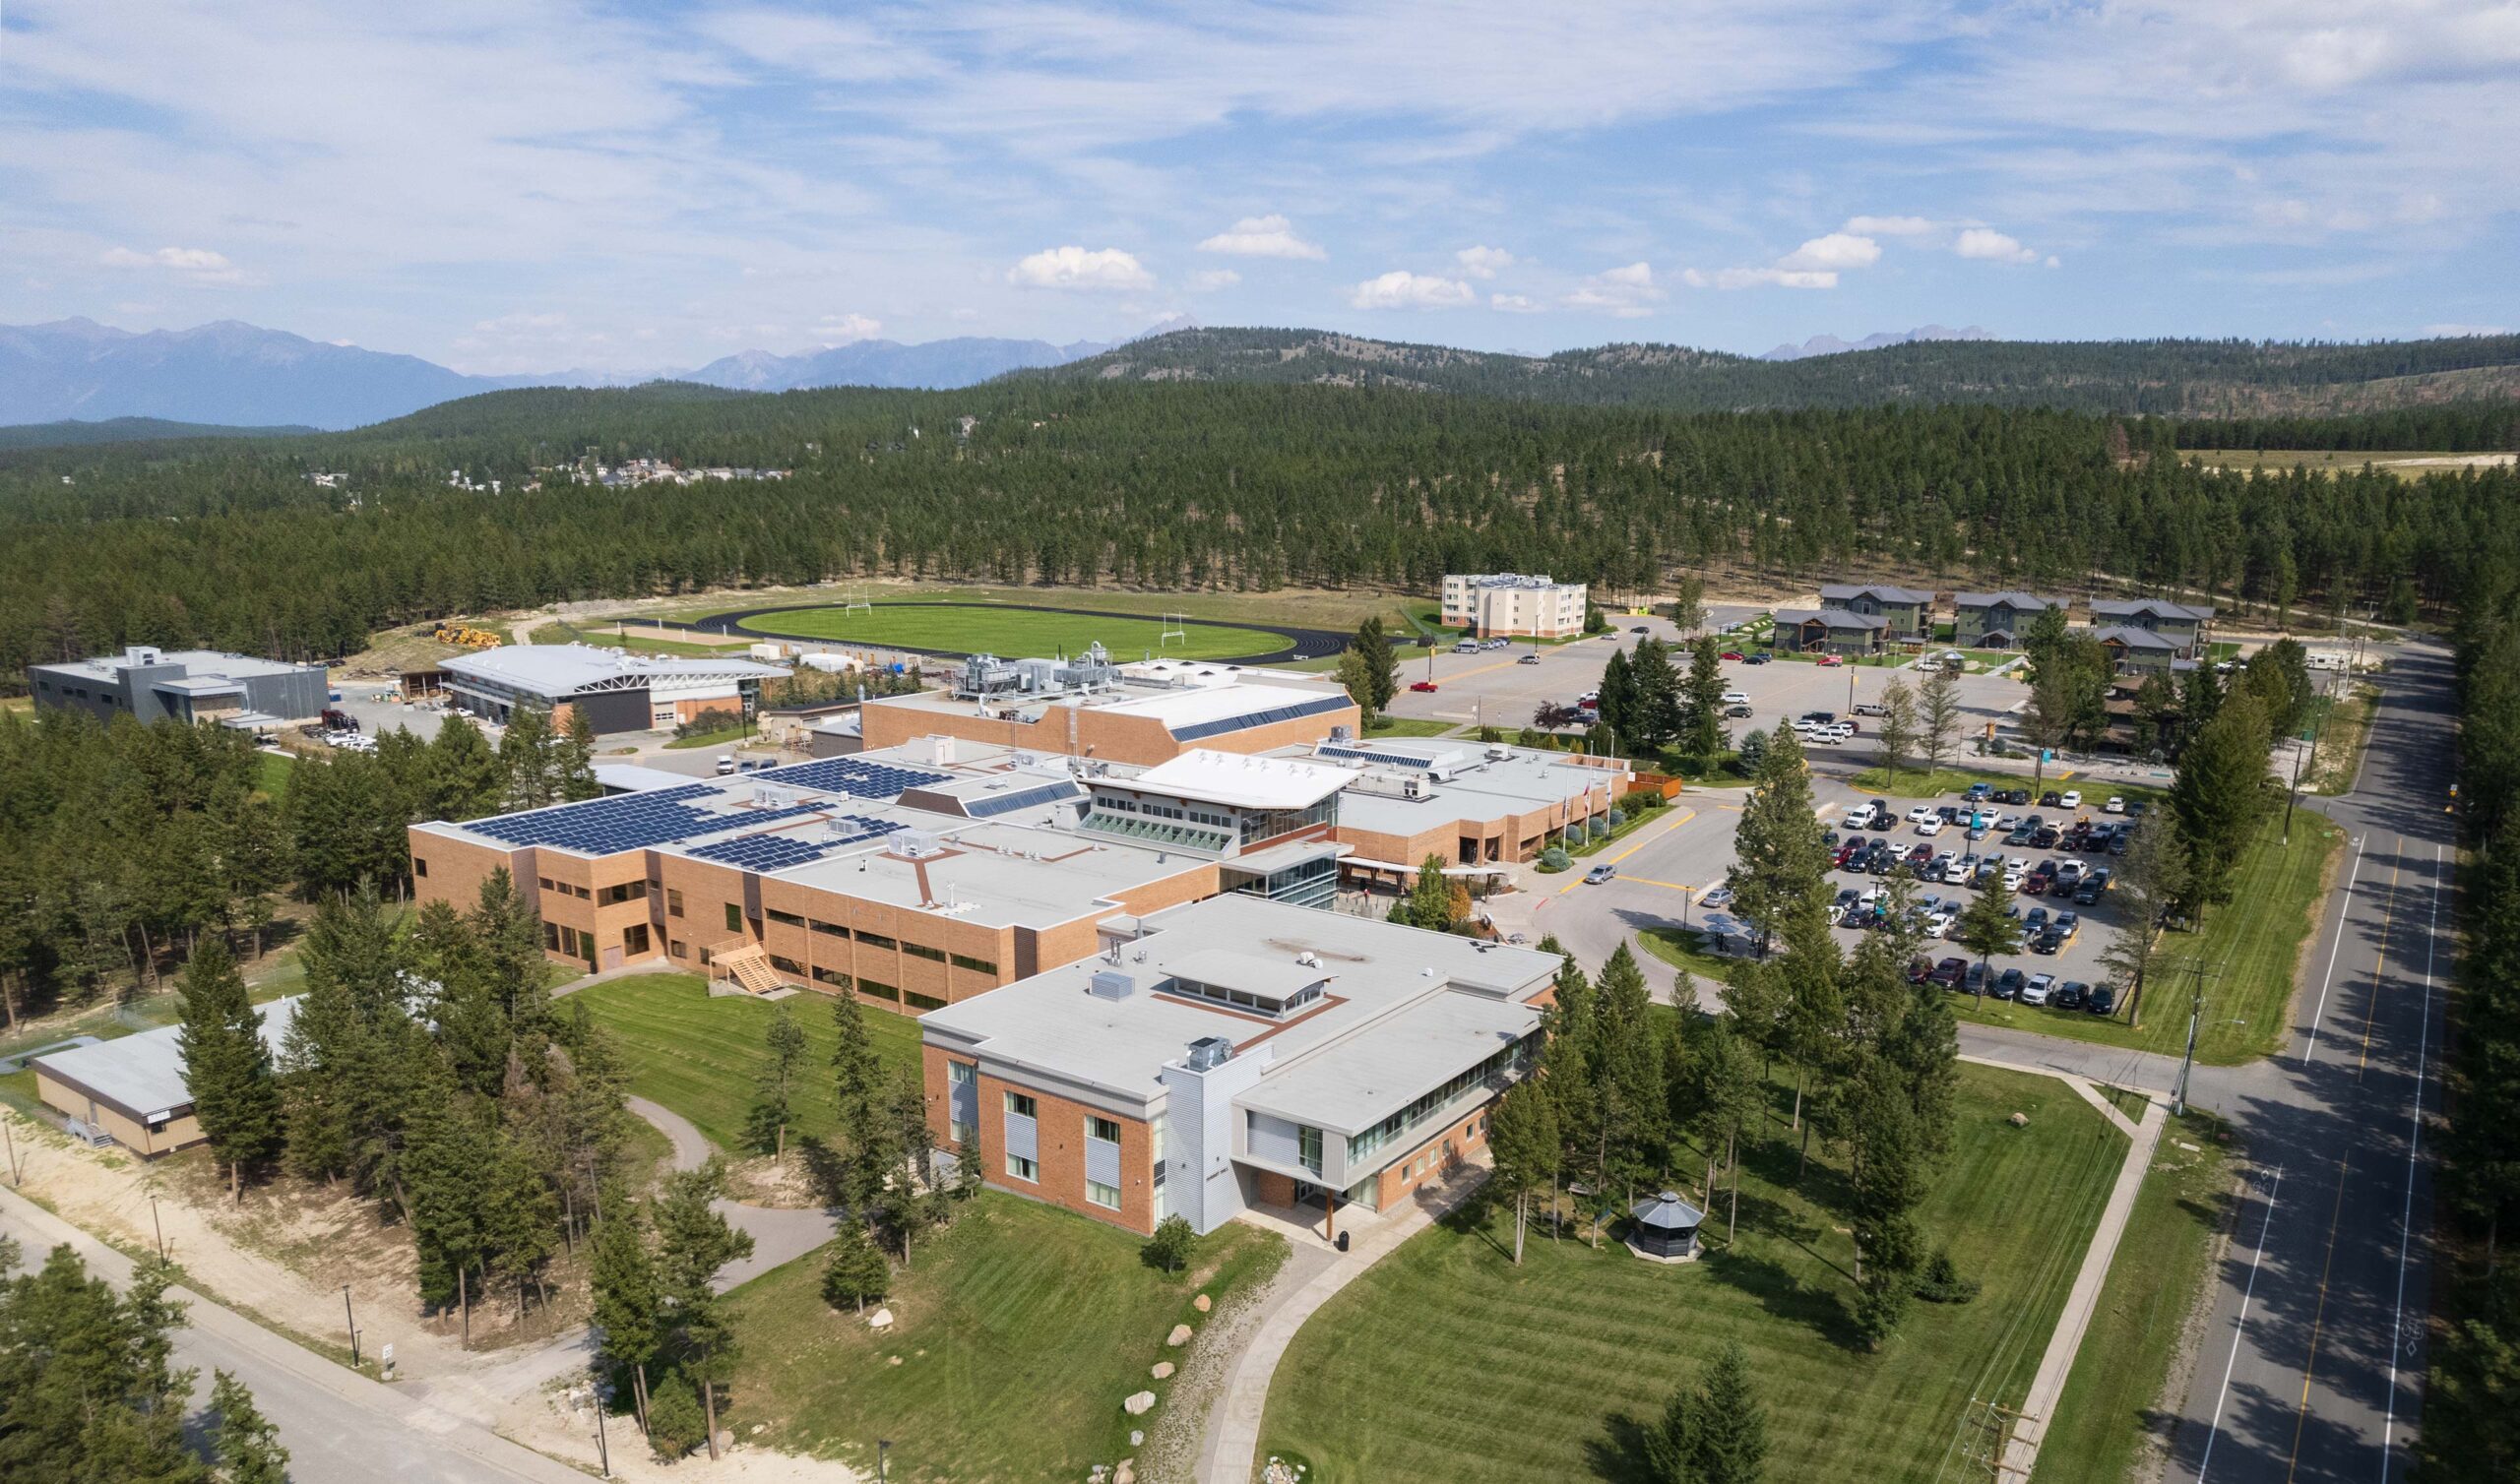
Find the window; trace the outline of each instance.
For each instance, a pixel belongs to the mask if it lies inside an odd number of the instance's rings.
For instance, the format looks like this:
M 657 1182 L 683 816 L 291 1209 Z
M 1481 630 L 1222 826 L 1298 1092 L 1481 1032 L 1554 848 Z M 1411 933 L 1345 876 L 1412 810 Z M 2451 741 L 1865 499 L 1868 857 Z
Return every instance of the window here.
M 850 977 L 844 972 L 831 968 L 818 966 L 812 969 L 811 977 L 818 981 L 845 990 L 850 986 Z
M 993 961 L 960 954 L 954 954 L 949 957 L 952 964 L 957 967 L 994 977 L 997 972 L 997 964 Z
M 801 962 L 776 955 L 769 955 L 769 960 L 773 966 L 783 972 L 801 977 L 805 972 L 804 966 Z
M 681 958 L 688 957 L 688 947 L 682 940 L 668 940 L 668 952 L 672 957 Z
M 1008 1154 L 1006 1161 L 1006 1170 L 1010 1177 L 1028 1182 L 1038 1182 L 1038 1167 L 1035 1160 L 1018 1155 Z
M 647 895 L 648 883 L 643 879 L 602 889 L 599 897 L 601 904 L 610 905 L 644 899 Z
M 1116 1187 L 1090 1181 L 1086 1184 L 1087 1201 L 1091 1204 L 1104 1208 L 1118 1210 L 1121 1204 L 1121 1193 Z
M 538 877 L 537 882 L 540 889 L 544 891 L 552 891 L 559 890 L 551 879 L 547 877 Z
M 1117 1121 L 1097 1115 L 1087 1115 L 1087 1137 L 1114 1144 L 1120 1143 L 1120 1127 Z
M 1005 1107 L 1008 1113 L 1028 1118 L 1037 1117 L 1038 1106 L 1036 1098 L 1029 1094 L 1009 1090 L 1004 1093 Z
M 645 922 L 627 926 L 623 932 L 623 942 L 626 953 L 634 955 L 648 954 L 651 945 L 650 928 Z
M 666 893 L 666 898 L 668 914 L 677 917 L 684 915 L 683 895 L 679 889 L 669 889 Z
M 904 943 L 901 951 L 909 955 L 932 961 L 945 962 L 948 956 L 942 950 L 922 945 Z
M 859 929 L 855 935 L 857 941 L 873 949 L 893 950 L 898 947 L 896 940 L 891 937 Z
M 861 978 L 856 981 L 856 989 L 862 994 L 884 1000 L 898 1002 L 902 996 L 898 987 L 876 981 L 869 981 Z
M 842 925 L 815 920 L 808 920 L 811 931 L 845 940 L 850 937 L 849 929 Z
M 973 1084 L 976 1080 L 976 1064 L 948 1061 L 949 1082 L 959 1085 Z
M 949 1124 L 949 1141 L 959 1146 L 969 1147 L 975 1144 L 977 1139 L 977 1131 L 975 1125 L 958 1121 Z
M 415 876 L 423 879 L 428 876 L 428 863 L 424 858 L 413 856 L 412 861 Z
M 789 926 L 801 928 L 805 926 L 805 919 L 798 914 L 776 909 L 765 909 L 765 915 L 769 920 Z
M 904 993 L 904 1002 L 914 1010 L 924 1011 L 944 1008 L 948 1002 L 941 998 L 913 991 Z
M 1517 1042 L 1417 1098 L 1370 1129 L 1348 1137 L 1348 1158 L 1352 1168 L 1381 1147 L 1399 1139 L 1405 1132 L 1474 1086 L 1493 1077 L 1507 1076 L 1523 1067 L 1529 1054 L 1529 1042 Z
M 725 926 L 729 931 L 740 932 L 744 930 L 744 921 L 740 904 L 733 902 L 724 903 Z
M 1319 1128 L 1298 1125 L 1298 1162 L 1312 1174 L 1320 1175 L 1323 1168 L 1323 1134 Z

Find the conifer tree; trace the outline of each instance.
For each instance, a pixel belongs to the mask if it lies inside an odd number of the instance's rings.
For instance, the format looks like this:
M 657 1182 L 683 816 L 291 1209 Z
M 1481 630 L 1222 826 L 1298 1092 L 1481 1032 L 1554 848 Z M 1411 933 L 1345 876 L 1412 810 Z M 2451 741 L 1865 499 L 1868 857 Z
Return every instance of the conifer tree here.
M 753 1253 L 752 1235 L 730 1226 L 712 1206 L 724 1193 L 724 1167 L 714 1155 L 702 1168 L 668 1175 L 655 1217 L 660 1242 L 657 1265 L 667 1333 L 682 1371 L 700 1391 L 711 1457 L 717 1457 L 717 1390 L 735 1351 L 735 1338 L 712 1280 L 722 1267 Z
M 564 801 L 583 801 L 600 796 L 602 790 L 593 772 L 595 736 L 590 717 L 582 707 L 571 707 L 567 724 L 553 744 L 552 773 L 559 798 Z
M 1955 755 L 1962 712 L 1957 686 L 1958 672 L 1936 662 L 1916 690 L 1916 746 L 1927 774 L 1939 772 Z
M 647 1366 L 659 1351 L 662 1300 L 658 1275 L 648 1245 L 645 1205 L 616 1193 L 608 1205 L 608 1212 L 596 1230 L 590 1276 L 594 1324 L 600 1333 L 599 1354 L 617 1370 L 625 1372 L 643 1430 L 647 1424 Z
M 198 947 L 181 979 L 182 1017 L 178 1037 L 186 1087 L 214 1159 L 228 1169 L 232 1202 L 239 1201 L 247 1171 L 260 1171 L 279 1151 L 284 1130 L 280 1095 L 271 1058 L 262 1038 L 263 1014 L 251 1006 L 248 992 L 223 944 L 214 937 Z
M 1398 659 L 1381 616 L 1375 615 L 1360 622 L 1353 647 L 1358 651 L 1364 673 L 1370 680 L 1371 702 L 1358 701 L 1376 715 L 1386 711 L 1399 692 Z
M 1490 1115 L 1488 1144 L 1494 1160 L 1495 1179 L 1512 1192 L 1515 1211 L 1514 1265 L 1522 1265 L 1531 1196 L 1544 1179 L 1554 1182 L 1563 1146 L 1552 1098 L 1536 1078 L 1528 1078 L 1507 1090 Z
M 1718 756 L 1729 746 L 1724 711 L 1725 682 L 1718 646 L 1712 637 L 1701 637 L 1692 648 L 1689 672 L 1681 687 L 1678 748 L 1700 771 L 1712 767 Z
M 889 1289 L 890 1260 L 857 1222 L 841 1222 L 825 1266 L 822 1292 L 826 1301 L 836 1307 L 850 1305 L 862 1315 L 868 1302 L 882 1302 Z
M 2268 735 L 2264 710 L 2253 695 L 2241 690 L 2223 701 L 2212 719 L 2191 734 L 2181 754 L 2171 790 L 2169 812 L 2179 836 L 2195 905 L 2231 900 L 2234 874 L 2266 812 L 2269 795 Z
M 1781 723 L 1770 736 L 1736 833 L 1736 861 L 1727 876 L 1736 911 L 1755 927 L 1757 952 L 1764 956 L 1786 913 L 1796 904 L 1821 896 L 1829 864 L 1801 749 L 1790 729 Z
M 480 818 L 498 812 L 504 803 L 505 782 L 499 760 L 470 716 L 457 712 L 446 716 L 429 748 L 426 819 L 462 822 Z
M 807 1035 L 785 1005 L 775 1007 L 765 1028 L 765 1057 L 757 1077 L 755 1099 L 750 1112 L 752 1141 L 755 1148 L 768 1147 L 777 1163 L 784 1164 L 785 1134 L 792 1116 L 793 1102 L 808 1047 Z
M 215 1370 L 211 1405 L 220 1418 L 215 1436 L 216 1453 L 223 1484 L 287 1484 L 288 1450 L 279 1442 L 279 1428 L 260 1412 L 249 1389 L 224 1370 Z

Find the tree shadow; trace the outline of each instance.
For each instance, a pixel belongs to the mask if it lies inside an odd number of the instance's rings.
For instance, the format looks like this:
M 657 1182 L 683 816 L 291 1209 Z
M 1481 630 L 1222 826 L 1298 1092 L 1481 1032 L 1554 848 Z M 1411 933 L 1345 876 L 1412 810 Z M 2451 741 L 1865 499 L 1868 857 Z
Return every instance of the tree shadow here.
M 1606 1417 L 1604 1433 L 1584 1444 L 1585 1460 L 1593 1476 L 1616 1484 L 1655 1484 L 1655 1475 L 1646 1447 L 1647 1426 L 1625 1412 L 1612 1412 Z
M 828 1142 L 818 1136 L 797 1135 L 794 1140 L 795 1149 L 805 1170 L 808 1183 L 826 1211 L 839 1212 L 846 1208 L 848 1162 Z

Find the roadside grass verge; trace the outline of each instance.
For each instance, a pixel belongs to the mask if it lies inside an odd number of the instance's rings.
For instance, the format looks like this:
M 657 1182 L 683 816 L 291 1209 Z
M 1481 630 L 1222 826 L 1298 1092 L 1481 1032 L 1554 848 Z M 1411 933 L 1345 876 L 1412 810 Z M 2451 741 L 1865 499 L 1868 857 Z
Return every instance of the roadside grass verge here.
M 1642 809 L 1622 803 L 1623 821 L 1606 835 L 1596 836 L 1582 843 L 1565 846 L 1569 854 L 1579 859 L 1596 855 L 1655 822 L 1670 818 L 1671 810 L 1668 803 L 1664 807 Z
M 2042 1484 L 2115 1484 L 2135 1476 L 2139 1457 L 2157 1471 L 2166 1456 L 2178 1399 L 2165 1394 L 2182 1345 L 2183 1331 L 2204 1285 L 2216 1240 L 2231 1218 L 2233 1178 L 2225 1126 L 2209 1114 L 2193 1113 L 2168 1123 L 2112 1263 L 2111 1273 L 2042 1446 L 2038 1471 Z
M 1514 1218 L 1504 1204 L 1456 1214 L 1409 1241 L 1335 1296 L 1300 1330 L 1275 1375 L 1261 1435 L 1262 1453 L 1298 1453 L 1313 1464 L 1305 1484 L 1514 1484 L 1537 1479 L 1645 1479 L 1639 1433 L 1729 1340 L 1744 1346 L 1770 1422 L 1767 1478 L 1798 1481 L 1929 1481 L 1948 1468 L 1973 1397 L 2020 1404 L 2126 1148 L 2124 1138 L 2059 1081 L 1967 1065 L 1960 1072 L 1954 1146 L 1918 1217 L 1931 1245 L 1948 1245 L 1962 1273 L 1984 1284 L 1969 1305 L 1919 1304 L 1880 1352 L 1863 1350 L 1851 1326 L 1853 1257 L 1841 1156 L 1816 1149 L 1802 1188 L 1795 1189 L 1796 1145 L 1780 1121 L 1745 1155 L 1738 1241 L 1723 1246 L 1724 1202 L 1706 1225 L 1715 1249 L 1695 1264 L 1669 1268 L 1639 1261 L 1615 1242 L 1550 1241 L 1544 1221 L 1533 1223 L 1523 1267 L 1510 1263 Z M 1676 1147 L 1674 1187 L 1685 1193 L 1704 1156 Z
M 1288 1251 L 1276 1233 L 1230 1221 L 1201 1241 L 1185 1272 L 1168 1276 L 1140 1259 L 1141 1238 L 1096 1220 L 991 1191 L 961 1207 L 955 1221 L 895 1271 L 887 1300 L 896 1323 L 881 1334 L 822 1300 L 820 1253 L 786 1265 L 733 1291 L 729 1318 L 743 1348 L 730 1386 L 736 1436 L 788 1452 L 841 1459 L 873 1478 L 877 1438 L 895 1440 L 886 1463 L 894 1481 L 1084 1479 L 1094 1463 L 1112 1464 L 1131 1453 L 1127 1433 L 1161 1419 L 1172 1382 L 1149 1379 L 1154 1364 L 1183 1357 L 1164 1341 L 1175 1323 L 1208 1324 L 1192 1302 L 1204 1290 L 1222 1307 L 1277 1270 Z M 1126 1416 L 1121 1401 L 1140 1389 L 1157 1392 L 1158 1408 L 1141 1419 Z
M 2283 844 L 2280 807 L 2239 861 L 2234 902 L 2207 910 L 2200 931 L 2168 934 L 2149 975 L 2140 1029 L 2127 1024 L 2125 1005 L 2112 1017 L 1954 994 L 1949 1000 L 1960 1020 L 2175 1056 L 2183 1050 L 2187 1027 L 2191 971 L 2200 964 L 2207 975 L 2195 1055 L 2204 1064 L 2235 1065 L 2276 1052 L 2290 1027 L 2288 1005 L 2296 985 L 2299 963 L 2344 837 L 2342 831 L 2316 813 L 2297 812 L 2291 844 Z M 1998 970 L 2010 956 L 1997 956 Z
M 1707 979 L 1719 985 L 1725 982 L 1731 968 L 1739 958 L 1711 952 L 1706 946 L 1706 934 L 1699 929 L 1673 926 L 1656 926 L 1641 930 L 1638 935 L 1640 946 L 1649 954 L 1675 967 Z
M 2310 790 L 2330 797 L 2350 791 L 2367 740 L 2380 692 L 2377 687 L 2360 683 L 2330 708 L 2311 764 Z
M 572 993 L 608 1033 L 630 1071 L 630 1090 L 686 1117 L 722 1150 L 740 1150 L 755 1078 L 766 1053 L 763 1036 L 776 1005 L 746 996 L 710 997 L 705 979 L 689 973 L 665 972 L 607 981 Z M 806 991 L 784 1002 L 808 1036 L 807 1069 L 789 1135 L 830 1133 L 837 1124 L 828 1063 L 836 1041 L 829 996 Z M 867 1003 L 862 1010 L 877 1052 L 889 1070 L 914 1072 L 919 1065 L 919 1033 L 914 1019 Z

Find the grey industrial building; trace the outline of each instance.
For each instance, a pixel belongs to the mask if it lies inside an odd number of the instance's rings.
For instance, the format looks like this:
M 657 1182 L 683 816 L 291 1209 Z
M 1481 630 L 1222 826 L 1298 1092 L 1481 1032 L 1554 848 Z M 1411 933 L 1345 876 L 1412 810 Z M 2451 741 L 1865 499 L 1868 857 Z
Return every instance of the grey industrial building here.
M 212 650 L 168 650 L 134 645 L 118 655 L 28 666 L 32 695 L 37 707 L 84 711 L 103 720 L 126 714 L 143 723 L 168 719 L 184 722 L 212 721 L 246 728 L 315 717 L 328 704 L 327 670 L 320 664 L 296 664 Z

